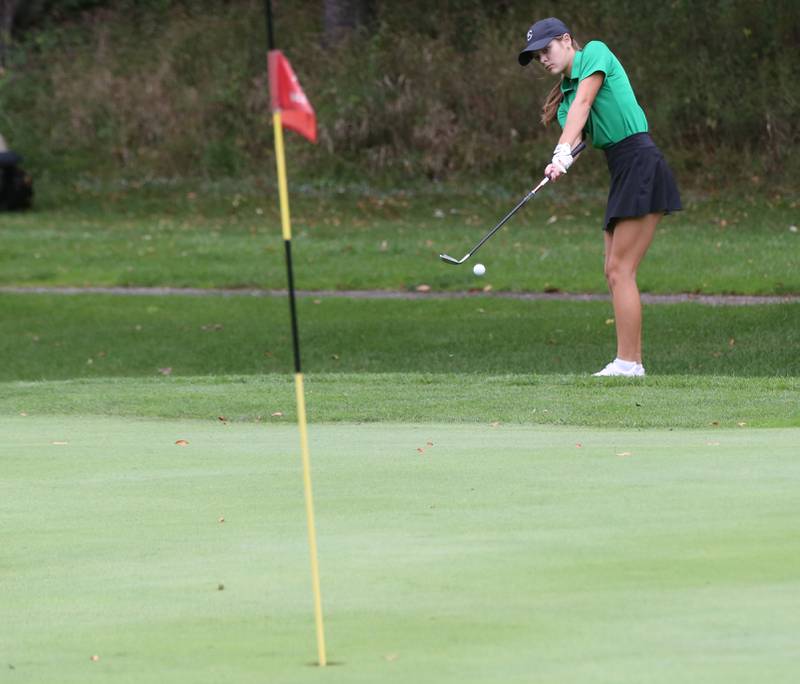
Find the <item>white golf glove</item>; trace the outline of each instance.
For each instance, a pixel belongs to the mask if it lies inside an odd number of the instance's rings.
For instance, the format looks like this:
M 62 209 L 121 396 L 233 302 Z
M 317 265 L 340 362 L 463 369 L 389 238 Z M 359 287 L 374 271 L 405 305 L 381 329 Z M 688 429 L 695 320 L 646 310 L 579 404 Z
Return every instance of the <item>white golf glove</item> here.
M 567 171 L 572 164 L 574 159 L 571 153 L 571 146 L 567 143 L 557 144 L 554 150 L 551 162 L 554 167 L 561 173 L 567 173 Z

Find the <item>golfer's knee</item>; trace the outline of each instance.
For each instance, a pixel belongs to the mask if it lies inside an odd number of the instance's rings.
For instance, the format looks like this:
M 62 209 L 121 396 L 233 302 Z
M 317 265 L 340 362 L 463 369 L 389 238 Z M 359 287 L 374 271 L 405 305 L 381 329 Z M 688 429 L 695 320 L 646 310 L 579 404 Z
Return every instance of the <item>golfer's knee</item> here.
M 635 282 L 636 272 L 623 263 L 611 261 L 605 266 L 605 277 L 611 291 L 620 285 L 631 281 Z

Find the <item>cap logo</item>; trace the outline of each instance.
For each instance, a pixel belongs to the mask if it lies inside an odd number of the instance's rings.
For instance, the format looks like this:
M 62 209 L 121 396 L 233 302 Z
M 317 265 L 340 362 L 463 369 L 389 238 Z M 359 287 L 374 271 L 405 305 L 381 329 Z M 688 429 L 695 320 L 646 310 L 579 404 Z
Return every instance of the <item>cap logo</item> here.
M 533 30 L 531 29 L 528 30 L 526 38 L 527 38 L 527 41 L 530 41 L 533 35 Z

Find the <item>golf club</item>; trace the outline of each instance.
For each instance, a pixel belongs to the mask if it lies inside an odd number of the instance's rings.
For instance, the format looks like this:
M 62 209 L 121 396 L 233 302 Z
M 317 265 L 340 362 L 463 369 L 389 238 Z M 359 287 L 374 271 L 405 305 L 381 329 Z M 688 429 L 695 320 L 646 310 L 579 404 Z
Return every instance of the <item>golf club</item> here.
M 460 260 L 446 254 L 440 254 L 439 258 L 446 263 L 453 265 L 458 265 L 462 264 L 466 261 L 510 219 L 513 215 L 533 197 L 535 196 L 539 189 L 549 182 L 549 178 L 546 177 L 533 189 L 489 232 Z M 581 141 L 572 152 L 572 156 L 575 157 L 585 148 L 585 142 Z

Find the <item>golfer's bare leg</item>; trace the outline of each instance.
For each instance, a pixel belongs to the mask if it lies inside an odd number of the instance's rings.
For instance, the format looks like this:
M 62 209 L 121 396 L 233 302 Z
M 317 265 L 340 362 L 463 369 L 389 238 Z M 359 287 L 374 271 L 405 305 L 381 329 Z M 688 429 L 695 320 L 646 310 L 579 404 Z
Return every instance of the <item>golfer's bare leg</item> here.
M 606 253 L 605 258 L 605 273 L 611 294 L 614 308 L 617 337 L 617 357 L 624 360 L 642 362 L 641 330 L 642 324 L 641 303 L 636 278 L 638 266 L 650 245 L 657 225 L 663 215 L 654 213 L 642 217 L 620 220 L 612 233 L 605 232 Z

